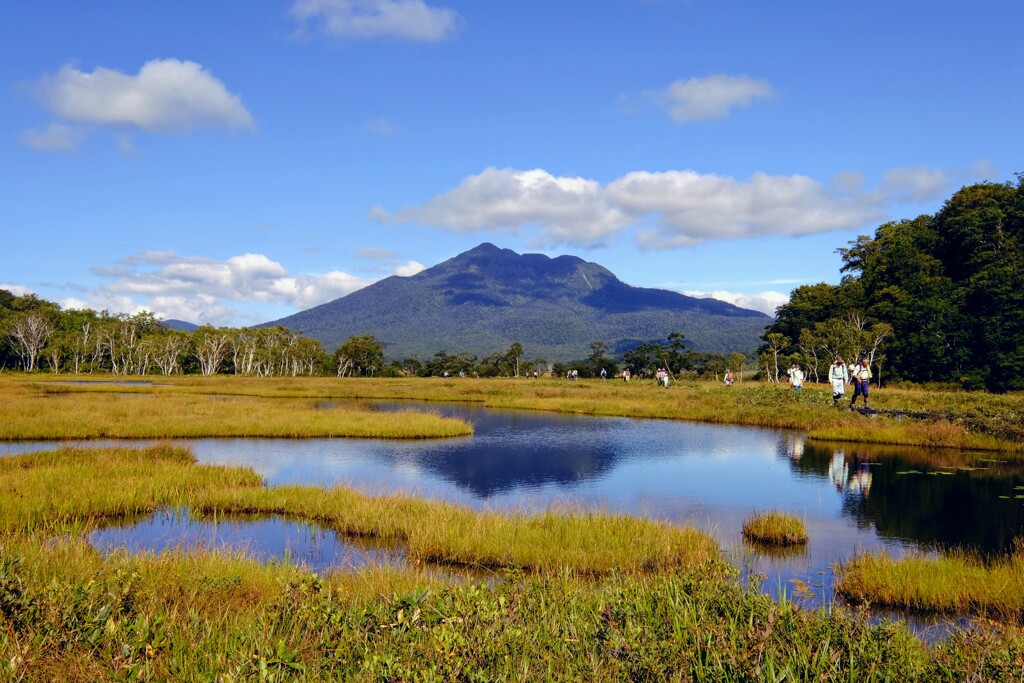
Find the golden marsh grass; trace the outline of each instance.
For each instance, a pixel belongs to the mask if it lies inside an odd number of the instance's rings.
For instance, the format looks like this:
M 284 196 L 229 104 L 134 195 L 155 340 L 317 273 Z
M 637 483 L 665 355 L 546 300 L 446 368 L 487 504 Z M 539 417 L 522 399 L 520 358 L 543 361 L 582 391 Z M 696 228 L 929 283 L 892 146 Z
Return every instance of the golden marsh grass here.
M 808 540 L 806 526 L 802 520 L 794 516 L 778 511 L 769 511 L 761 513 L 757 513 L 743 522 L 742 533 L 746 539 L 760 543 L 778 546 L 790 546 L 807 544 Z
M 963 552 L 953 551 L 933 555 L 915 554 L 897 559 L 886 553 L 860 554 L 840 564 L 837 573 L 836 591 L 850 602 L 933 612 L 964 613 L 982 613 L 1019 622 L 1024 618 L 1024 553 L 1019 547 L 1012 555 L 987 562 Z
M 472 435 L 472 427 L 464 421 L 419 411 L 378 412 L 351 401 L 327 405 L 313 399 L 175 392 L 161 387 L 137 389 L 131 392 L 110 391 L 108 385 L 94 391 L 89 386 L 70 385 L 71 391 L 61 391 L 58 385 L 22 385 L 6 382 L 0 387 L 6 397 L 0 404 L 0 440 L 53 440 L 107 438 L 142 439 L 222 437 L 268 437 L 291 438 L 335 437 L 382 438 L 435 438 Z
M 788 386 L 750 382 L 727 387 L 715 382 L 685 380 L 673 383 L 671 390 L 657 390 L 652 381 L 587 380 L 572 382 L 558 379 L 324 378 L 161 377 L 155 386 L 124 386 L 91 382 L 75 384 L 55 382 L 33 384 L 25 374 L 0 377 L 0 391 L 17 399 L 7 409 L 9 438 L 43 438 L 49 427 L 51 438 L 74 438 L 60 433 L 97 435 L 98 431 L 147 432 L 142 438 L 205 435 L 274 436 L 412 436 L 423 430 L 426 436 L 451 436 L 469 433 L 468 425 L 439 427 L 430 423 L 441 418 L 426 418 L 427 426 L 408 428 L 417 418 L 411 415 L 398 419 L 372 414 L 366 418 L 375 426 L 378 419 L 389 426 L 375 431 L 373 427 L 343 428 L 362 409 L 354 405 L 338 412 L 353 413 L 353 417 L 309 414 L 316 401 L 379 401 L 475 402 L 491 408 L 538 410 L 573 414 L 683 420 L 801 430 L 816 440 L 903 445 L 1024 454 L 1024 394 L 993 395 L 980 392 L 886 387 L 873 389 L 872 405 L 879 410 L 931 415 L 926 419 L 867 416 L 832 407 L 830 389 L 808 384 L 797 401 Z M 139 398 L 135 395 L 180 397 L 133 427 L 127 414 L 142 410 L 124 404 Z M 35 402 L 31 411 L 17 405 L 42 394 L 67 397 L 50 403 L 57 411 Z M 193 409 L 202 420 L 195 425 L 176 416 Z M 121 398 L 89 407 L 99 394 Z M 221 403 L 207 404 L 202 397 L 216 397 Z M 230 408 L 232 396 L 242 408 Z M 292 402 L 269 399 L 306 399 Z M 76 402 L 75 395 L 90 397 Z

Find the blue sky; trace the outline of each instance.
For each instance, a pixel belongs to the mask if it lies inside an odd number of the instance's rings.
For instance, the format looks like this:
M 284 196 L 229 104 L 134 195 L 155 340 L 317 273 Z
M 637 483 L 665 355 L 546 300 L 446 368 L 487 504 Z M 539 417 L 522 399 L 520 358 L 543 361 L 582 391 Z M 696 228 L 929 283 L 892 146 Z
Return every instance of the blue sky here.
M 1024 4 L 1013 0 L 850 3 L 746 0 L 264 0 L 5 2 L 0 10 L 0 158 L 1 287 L 75 306 L 123 312 L 150 310 L 163 317 L 234 326 L 267 321 L 336 298 L 391 274 L 411 275 L 486 241 L 523 253 L 574 254 L 604 265 L 629 284 L 706 295 L 771 312 L 799 284 L 839 280 L 837 248 L 887 221 L 935 212 L 957 187 L 982 180 L 1004 182 L 1023 169 L 1024 68 L 1019 56 Z

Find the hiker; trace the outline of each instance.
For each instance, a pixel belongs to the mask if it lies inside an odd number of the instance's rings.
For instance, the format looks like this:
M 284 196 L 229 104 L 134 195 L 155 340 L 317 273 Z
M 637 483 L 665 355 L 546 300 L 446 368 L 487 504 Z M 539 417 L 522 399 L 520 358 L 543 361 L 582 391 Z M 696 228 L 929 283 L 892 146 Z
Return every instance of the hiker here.
M 631 373 L 629 369 L 630 368 L 625 368 L 622 374 L 624 382 L 629 382 L 631 377 Z
M 725 375 L 724 382 L 727 386 L 733 386 L 733 374 L 731 370 L 727 370 Z
M 789 372 L 789 381 L 798 395 L 802 389 L 802 385 L 804 378 L 804 374 L 798 364 L 793 363 Z
M 607 379 L 607 375 L 606 371 L 603 367 L 600 371 L 600 376 L 602 380 L 606 380 Z
M 829 374 L 829 378 L 832 388 L 834 406 L 838 406 L 840 399 L 842 399 L 845 393 L 845 387 L 850 378 L 844 359 L 838 356 L 830 368 Z
M 869 400 L 868 396 L 870 379 L 872 378 L 872 373 L 870 369 L 868 359 L 864 358 L 856 368 L 851 378 L 854 383 L 854 391 L 849 410 L 853 411 L 858 396 L 862 395 L 865 410 L 869 408 Z

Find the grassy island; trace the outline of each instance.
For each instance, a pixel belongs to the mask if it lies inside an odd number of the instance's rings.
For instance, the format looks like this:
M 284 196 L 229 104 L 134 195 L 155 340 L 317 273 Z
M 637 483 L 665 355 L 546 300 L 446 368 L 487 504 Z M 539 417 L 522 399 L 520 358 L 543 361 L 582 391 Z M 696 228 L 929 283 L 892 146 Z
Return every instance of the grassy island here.
M 798 518 L 778 511 L 770 511 L 763 513 L 759 513 L 744 521 L 742 528 L 743 536 L 748 540 L 769 545 L 784 546 L 802 545 L 808 543 L 808 537 L 805 523 Z

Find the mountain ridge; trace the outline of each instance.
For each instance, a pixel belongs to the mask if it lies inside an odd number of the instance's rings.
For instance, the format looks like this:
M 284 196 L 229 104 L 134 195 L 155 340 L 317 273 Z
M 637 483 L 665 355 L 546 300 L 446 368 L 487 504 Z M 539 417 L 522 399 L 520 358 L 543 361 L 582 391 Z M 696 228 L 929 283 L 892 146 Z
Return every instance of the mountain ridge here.
M 515 340 L 521 342 L 528 357 L 557 362 L 587 357 L 591 341 L 602 340 L 615 355 L 646 341 L 664 341 L 670 332 L 681 331 L 696 350 L 749 352 L 760 343 L 759 337 L 772 318 L 764 314 L 712 299 L 699 299 L 668 290 L 634 287 L 622 282 L 607 268 L 571 255 L 520 254 L 486 242 L 410 277 L 390 276 L 344 297 L 259 326 L 281 325 L 319 340 L 330 352 L 355 334 L 371 334 L 381 341 L 389 358 L 431 357 L 439 351 L 464 352 L 479 356 L 507 349 Z

